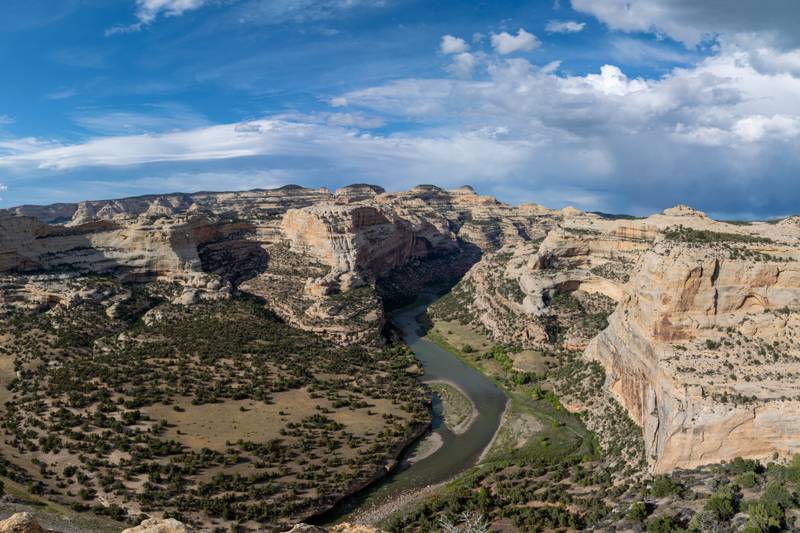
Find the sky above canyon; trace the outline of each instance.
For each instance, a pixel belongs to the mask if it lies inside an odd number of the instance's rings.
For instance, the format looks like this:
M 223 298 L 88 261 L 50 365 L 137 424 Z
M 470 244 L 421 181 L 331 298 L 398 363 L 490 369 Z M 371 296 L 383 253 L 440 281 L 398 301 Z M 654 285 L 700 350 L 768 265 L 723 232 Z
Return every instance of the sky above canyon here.
M 398 191 L 424 182 L 450 188 L 466 184 L 511 203 L 533 201 L 553 207 L 568 205 L 609 212 L 643 214 L 683 202 L 725 218 L 764 218 L 800 212 L 800 12 L 794 0 L 568 0 L 523 1 L 381 0 L 4 0 L 0 6 L 0 206 L 107 198 L 162 192 L 270 188 L 290 183 L 331 188 L 364 181 Z

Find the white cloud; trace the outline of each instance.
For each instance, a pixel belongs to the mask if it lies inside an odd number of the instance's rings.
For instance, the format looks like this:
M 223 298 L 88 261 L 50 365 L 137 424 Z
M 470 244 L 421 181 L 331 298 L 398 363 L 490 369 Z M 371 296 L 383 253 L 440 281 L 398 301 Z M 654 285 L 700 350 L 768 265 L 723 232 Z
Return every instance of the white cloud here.
M 209 1 L 207 0 L 136 0 L 137 7 L 136 11 L 136 15 L 140 22 L 147 24 L 153 22 L 161 13 L 165 16 L 178 16 L 188 11 L 199 9 Z
M 134 24 L 115 26 L 106 30 L 105 35 L 109 36 L 140 31 L 144 26 L 152 23 L 160 16 L 180 16 L 186 12 L 198 9 L 209 3 L 210 0 L 136 0 L 136 8 L 135 12 L 138 22 Z
M 288 23 L 301 23 L 333 19 L 351 12 L 356 9 L 374 9 L 383 8 L 393 0 L 243 0 L 234 7 L 229 13 L 230 21 L 239 24 L 246 23 L 260 25 L 270 25 Z
M 585 28 L 586 22 L 567 21 L 551 20 L 547 24 L 545 30 L 550 33 L 574 33 L 581 32 Z
M 7 115 L 0 114 L 0 126 L 7 125 L 13 123 L 13 120 Z
M 459 77 L 469 77 L 475 69 L 477 62 L 476 56 L 468 52 L 465 52 L 454 55 L 452 63 L 448 67 L 448 71 Z
M 502 32 L 498 34 L 493 33 L 491 36 L 491 44 L 498 54 L 505 55 L 522 51 L 530 51 L 538 47 L 541 43 L 537 37 L 521 28 L 520 28 L 515 36 L 506 32 Z
M 755 142 L 760 140 L 767 136 L 772 136 L 782 139 L 788 139 L 797 138 L 800 133 L 800 118 L 796 116 L 776 115 L 769 117 L 761 115 L 748 116 L 738 120 L 733 127 L 733 132 L 746 142 Z
M 161 132 L 196 127 L 208 124 L 208 120 L 202 115 L 182 104 L 171 103 L 167 104 L 130 106 L 126 108 L 115 109 L 97 108 L 85 108 L 72 114 L 73 121 L 83 128 L 95 134 L 120 135 L 128 134 Z
M 649 87 L 647 82 L 641 79 L 630 79 L 621 71 L 619 67 L 612 65 L 603 65 L 600 70 L 600 74 L 589 74 L 584 77 L 575 77 L 571 78 L 569 86 L 564 89 L 568 92 L 582 92 L 587 85 L 592 90 L 606 95 L 624 96 L 637 91 L 641 91 L 645 90 Z
M 448 186 L 471 181 L 483 191 L 554 204 L 577 203 L 583 208 L 636 213 L 651 212 L 674 203 L 690 201 L 711 212 L 772 214 L 795 211 L 800 184 L 800 77 L 792 71 L 793 50 L 776 50 L 766 41 L 722 40 L 707 58 L 686 51 L 692 62 L 651 78 L 638 77 L 611 62 L 588 74 L 576 75 L 561 71 L 557 62 L 537 65 L 524 58 L 466 52 L 450 54 L 449 73 L 437 79 L 401 79 L 336 95 L 327 102 L 343 109 L 306 116 L 273 116 L 239 124 L 198 125 L 156 135 L 104 135 L 71 145 L 44 139 L 0 140 L 0 167 L 5 175 L 14 176 L 15 197 L 21 176 L 42 175 L 53 176 L 118 174 L 153 177 L 187 172 L 186 168 L 219 168 L 221 172 L 238 172 L 243 167 L 286 170 L 286 180 L 310 184 L 344 176 L 397 189 L 423 181 Z M 367 131 L 384 122 L 391 127 L 394 120 L 403 124 L 403 135 Z M 781 59 L 769 66 L 763 62 L 770 57 Z M 469 68 L 458 70 L 459 60 Z
M 446 55 L 466 53 L 469 49 L 469 44 L 464 39 L 452 36 L 453 35 L 445 35 L 441 38 L 440 47 L 440 52 Z
M 370 129 L 379 128 L 385 125 L 385 122 L 382 118 L 373 116 L 367 116 L 361 113 L 324 113 L 320 114 L 321 119 L 329 126 L 338 127 L 348 127 L 366 129 Z
M 609 64 L 583 76 L 559 75 L 557 64 L 535 66 L 523 58 L 500 60 L 488 59 L 485 79 L 401 80 L 345 94 L 351 106 L 394 117 L 446 123 L 455 131 L 503 128 L 505 135 L 495 138 L 498 143 L 522 143 L 524 165 L 509 171 L 510 177 L 496 177 L 497 187 L 538 188 L 547 185 L 554 198 L 560 189 L 565 201 L 578 190 L 608 203 L 594 208 L 645 212 L 664 207 L 668 203 L 695 200 L 721 212 L 756 212 L 760 209 L 794 210 L 784 191 L 800 197 L 800 186 L 794 178 L 800 170 L 800 79 L 783 72 L 771 73 L 752 65 L 752 55 L 738 47 L 723 45 L 716 54 L 690 67 L 678 68 L 655 80 L 630 77 L 617 66 Z M 580 163 L 566 160 L 565 153 L 581 154 Z

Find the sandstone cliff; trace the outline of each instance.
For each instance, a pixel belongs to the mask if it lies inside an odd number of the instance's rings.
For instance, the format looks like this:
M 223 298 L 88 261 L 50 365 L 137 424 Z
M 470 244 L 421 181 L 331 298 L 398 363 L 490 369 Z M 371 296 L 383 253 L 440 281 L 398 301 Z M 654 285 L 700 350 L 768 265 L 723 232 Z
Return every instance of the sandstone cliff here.
M 800 371 L 800 356 L 793 344 L 800 310 L 800 228 L 789 219 L 776 223 L 728 224 L 711 220 L 703 213 L 682 205 L 644 219 L 618 219 L 566 210 L 541 243 L 510 243 L 495 254 L 488 254 L 470 270 L 455 292 L 466 310 L 462 315 L 506 344 L 534 348 L 586 350 L 586 358 L 600 362 L 606 370 L 608 389 L 643 430 L 647 455 L 655 471 L 668 471 L 678 467 L 691 467 L 741 456 L 766 459 L 776 454 L 785 458 L 800 451 L 800 406 L 796 386 Z M 595 321 L 602 329 L 587 328 L 586 316 L 603 309 L 614 311 L 606 320 Z

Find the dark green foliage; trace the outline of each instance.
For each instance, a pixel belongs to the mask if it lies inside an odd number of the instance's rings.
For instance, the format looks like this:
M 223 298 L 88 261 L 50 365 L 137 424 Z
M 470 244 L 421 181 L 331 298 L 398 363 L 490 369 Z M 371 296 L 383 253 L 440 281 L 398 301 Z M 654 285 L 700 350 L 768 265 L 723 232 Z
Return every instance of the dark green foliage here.
M 759 480 L 757 474 L 751 471 L 749 472 L 745 472 L 736 476 L 735 480 L 737 484 L 744 488 L 753 488 L 758 484 Z
M 666 516 L 654 518 L 647 522 L 646 529 L 647 533 L 670 533 L 683 530 L 673 521 L 672 517 Z
M 5 443 L 22 456 L 40 453 L 70 453 L 69 465 L 56 469 L 43 462 L 31 461 L 31 475 L 42 479 L 28 484 L 34 494 L 59 494 L 81 511 L 111 495 L 123 502 L 137 502 L 142 511 L 220 517 L 226 520 L 275 524 L 326 506 L 349 492 L 353 483 L 364 483 L 375 477 L 375 469 L 393 460 L 401 447 L 427 420 L 426 393 L 407 368 L 416 361 L 404 345 L 378 350 L 335 346 L 319 337 L 284 324 L 257 301 L 241 298 L 185 306 L 159 305 L 160 320 L 147 324 L 135 318 L 154 298 L 152 285 L 131 289 L 140 302 L 130 304 L 137 309 L 111 319 L 101 306 L 89 302 L 67 310 L 23 311 L 0 317 L 2 328 L 15 339 L 3 348 L 15 352 L 18 375 L 2 418 Z M 281 428 L 281 438 L 265 442 L 231 441 L 221 450 L 191 449 L 165 434 L 172 429 L 166 421 L 147 417 L 148 407 L 162 405 L 179 413 L 178 403 L 199 405 L 246 400 L 271 404 L 278 393 L 303 388 L 323 403 L 318 412 Z M 381 430 L 371 435 L 354 434 L 332 418 L 336 411 L 357 411 L 366 416 L 375 399 L 394 407 L 383 414 Z M 124 515 L 124 508 L 110 507 L 98 511 L 118 519 Z M 112 463 L 110 454 L 120 454 L 126 459 Z
M 714 514 L 719 520 L 724 521 L 729 520 L 738 512 L 741 498 L 741 493 L 738 486 L 729 484 L 721 487 L 709 498 L 705 504 L 704 508 Z
M 649 515 L 651 511 L 647 503 L 642 501 L 638 501 L 633 503 L 629 508 L 625 516 L 632 521 L 637 522 L 643 522 Z
M 738 234 L 717 232 L 706 230 L 699 230 L 682 226 L 671 228 L 665 232 L 666 238 L 670 240 L 693 243 L 771 243 L 774 242 L 769 238 Z
M 665 475 L 658 475 L 653 480 L 651 492 L 654 498 L 661 498 L 677 493 L 678 487 L 670 477 Z

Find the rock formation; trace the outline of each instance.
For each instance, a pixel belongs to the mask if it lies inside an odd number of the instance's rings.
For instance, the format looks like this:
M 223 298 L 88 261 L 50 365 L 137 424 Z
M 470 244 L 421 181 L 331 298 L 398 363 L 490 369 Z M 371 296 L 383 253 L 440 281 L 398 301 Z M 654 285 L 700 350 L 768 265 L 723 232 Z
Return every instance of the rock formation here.
M 474 319 L 500 341 L 537 347 L 555 343 L 561 347 L 586 351 L 586 358 L 598 360 L 606 369 L 608 389 L 643 430 L 648 457 L 654 470 L 662 473 L 681 466 L 689 468 L 739 456 L 768 459 L 776 455 L 787 458 L 800 450 L 800 402 L 795 386 L 800 375 L 800 354 L 792 342 L 800 315 L 800 229 L 789 221 L 736 225 L 713 221 L 703 213 L 682 205 L 644 219 L 616 219 L 569 210 L 541 243 L 510 244 L 496 253 L 486 255 L 465 277 L 461 287 Z M 578 323 L 554 336 L 552 326 L 558 312 L 553 303 L 560 294 L 583 295 L 599 294 L 614 304 L 607 328 L 600 332 L 582 332 Z
M 165 519 L 152 518 L 144 520 L 139 526 L 137 526 L 123 530 L 122 533 L 191 533 L 195 530 L 175 519 Z
M 36 520 L 31 513 L 25 512 L 21 512 L 13 515 L 7 519 L 0 521 L 0 533 L 45 533 L 46 531 Z

